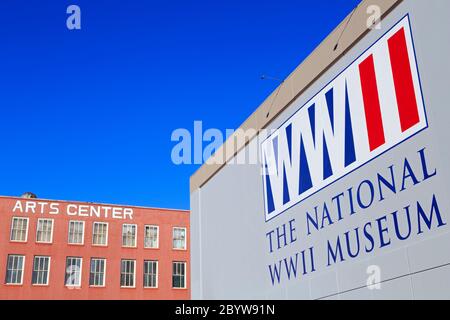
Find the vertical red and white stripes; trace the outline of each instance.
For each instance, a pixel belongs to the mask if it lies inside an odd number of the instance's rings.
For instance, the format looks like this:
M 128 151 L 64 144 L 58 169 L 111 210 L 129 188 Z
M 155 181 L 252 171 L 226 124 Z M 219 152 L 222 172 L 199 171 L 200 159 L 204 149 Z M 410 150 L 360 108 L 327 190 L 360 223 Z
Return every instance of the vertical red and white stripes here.
M 413 79 L 405 32 L 406 29 L 402 28 L 388 39 L 388 47 L 393 79 L 395 87 L 396 98 L 402 133 L 420 122 L 418 106 Z M 372 54 L 359 64 L 359 69 L 366 121 L 370 151 L 374 150 L 381 146 L 385 143 L 385 139 L 378 87 L 373 55 Z

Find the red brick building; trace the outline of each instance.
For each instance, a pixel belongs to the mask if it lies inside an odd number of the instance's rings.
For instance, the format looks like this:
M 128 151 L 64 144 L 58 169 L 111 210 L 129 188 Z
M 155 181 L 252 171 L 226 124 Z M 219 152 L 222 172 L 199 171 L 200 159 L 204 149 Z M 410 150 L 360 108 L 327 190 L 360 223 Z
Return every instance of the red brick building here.
M 0 278 L 0 299 L 178 299 L 190 299 L 189 228 L 189 212 L 187 211 L 47 200 L 6 197 L 0 197 Z

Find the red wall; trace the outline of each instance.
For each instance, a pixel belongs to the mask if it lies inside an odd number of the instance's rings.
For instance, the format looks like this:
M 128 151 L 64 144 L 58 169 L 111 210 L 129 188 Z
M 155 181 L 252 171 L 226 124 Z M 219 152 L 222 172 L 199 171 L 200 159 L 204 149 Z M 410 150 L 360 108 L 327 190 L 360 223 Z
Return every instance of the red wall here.
M 66 214 L 67 205 L 71 204 L 80 205 L 96 205 L 91 203 L 82 203 L 47 200 L 0 197 L 0 299 L 171 299 L 190 299 L 189 226 L 189 211 L 184 211 L 105 205 L 111 207 L 129 208 L 133 210 L 133 219 L 119 219 L 91 217 L 70 216 Z M 5 285 L 7 258 L 8 254 L 16 254 L 25 255 L 25 264 L 23 285 Z M 31 281 L 34 255 L 43 255 L 51 257 L 50 277 L 48 286 L 32 286 Z M 81 288 L 77 289 L 71 289 L 65 286 L 65 265 L 67 256 L 83 257 Z M 44 213 L 13 213 L 13 209 L 18 200 L 23 204 L 27 201 L 53 203 L 58 203 L 61 213 L 50 216 L 48 208 Z M 106 276 L 105 287 L 99 288 L 89 287 L 90 257 L 106 258 Z M 26 243 L 18 243 L 10 242 L 10 233 L 11 221 L 14 216 L 29 217 L 28 238 Z M 120 288 L 120 263 L 121 259 L 136 259 L 136 288 Z M 36 243 L 36 227 L 38 218 L 54 218 L 53 244 L 42 244 Z M 143 288 L 143 260 L 158 260 L 158 289 Z M 84 245 L 68 245 L 68 220 L 85 220 L 85 226 Z M 92 246 L 92 221 L 109 222 L 108 245 L 104 247 Z M 186 261 L 186 289 L 172 289 L 172 261 Z M 122 248 L 122 223 L 137 224 L 137 248 Z M 159 225 L 159 249 L 144 249 L 144 225 Z M 187 250 L 172 250 L 172 227 L 186 227 Z

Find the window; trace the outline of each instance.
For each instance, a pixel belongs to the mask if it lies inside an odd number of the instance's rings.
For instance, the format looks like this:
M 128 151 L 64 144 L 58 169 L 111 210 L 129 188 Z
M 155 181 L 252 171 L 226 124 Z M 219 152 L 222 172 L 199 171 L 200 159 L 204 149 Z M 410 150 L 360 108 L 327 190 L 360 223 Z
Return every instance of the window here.
M 106 263 L 106 259 L 100 258 L 93 258 L 91 259 L 90 270 L 90 278 L 89 282 L 90 286 L 105 286 L 105 275 Z
M 173 249 L 178 249 L 185 250 L 186 248 L 186 228 L 182 228 L 177 227 L 173 228 Z
M 65 284 L 67 286 L 74 286 L 78 287 L 81 286 L 81 278 L 82 262 L 82 258 L 78 257 L 67 257 L 66 260 Z
M 50 261 L 50 257 L 46 256 L 35 256 L 34 259 L 32 277 L 32 284 L 35 285 L 48 285 L 49 281 Z
M 28 226 L 28 218 L 14 217 L 13 217 L 12 221 L 10 239 L 12 241 L 22 242 L 26 242 L 27 240 Z
M 19 285 L 23 283 L 23 274 L 24 268 L 25 256 L 21 255 L 8 255 L 7 262 L 6 278 L 5 280 L 6 284 L 14 284 Z
M 68 243 L 71 244 L 84 244 L 84 229 L 85 225 L 84 221 L 69 221 L 69 226 Z
M 147 225 L 145 226 L 144 237 L 144 247 L 147 248 L 158 248 L 159 246 L 159 227 L 157 226 L 153 226 Z
M 158 286 L 158 262 L 156 261 L 144 261 L 144 287 L 147 288 L 157 288 Z
M 50 243 L 52 242 L 53 234 L 53 219 L 38 219 L 36 235 L 36 242 L 43 243 Z
M 127 247 L 136 247 L 136 234 L 137 225 L 125 224 L 123 225 L 122 234 L 122 246 Z
M 130 287 L 134 288 L 135 286 L 135 271 L 136 264 L 135 260 L 122 260 L 121 263 L 121 276 L 120 283 L 121 287 Z
M 186 281 L 185 277 L 186 267 L 186 263 L 184 262 L 173 262 L 173 288 L 179 288 L 183 289 L 186 288 Z
M 94 222 L 93 227 L 93 231 L 92 244 L 95 245 L 105 246 L 107 245 L 108 237 L 108 223 L 98 222 Z

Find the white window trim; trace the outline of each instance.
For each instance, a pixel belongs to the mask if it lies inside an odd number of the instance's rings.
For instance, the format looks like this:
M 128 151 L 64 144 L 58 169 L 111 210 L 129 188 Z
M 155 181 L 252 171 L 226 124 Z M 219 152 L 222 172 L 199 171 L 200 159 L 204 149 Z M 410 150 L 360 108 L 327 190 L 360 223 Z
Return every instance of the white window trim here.
M 147 249 L 159 249 L 160 241 L 159 242 L 160 234 L 160 229 L 158 225 L 144 225 L 144 248 Z M 146 227 L 156 227 L 157 229 L 157 240 L 156 247 L 149 247 L 145 246 L 145 231 Z
M 37 220 L 36 229 L 36 243 L 48 244 L 52 244 L 53 243 L 54 227 L 54 219 L 48 218 L 40 218 Z M 45 241 L 38 241 L 38 233 L 39 221 L 42 221 L 40 220 L 45 220 L 52 221 L 51 234 L 50 240 L 49 242 Z
M 122 237 L 121 235 L 122 247 L 125 248 L 137 248 L 138 236 L 138 225 L 136 224 L 123 224 L 122 227 Z M 128 246 L 123 244 L 123 229 L 125 225 L 130 226 L 135 226 L 135 231 L 136 229 L 135 236 L 135 242 L 134 240 L 135 245 L 133 246 Z
M 33 284 L 32 282 L 32 286 L 42 287 L 46 287 L 49 286 L 50 275 L 51 267 L 51 256 L 50 256 L 36 255 L 38 256 L 34 256 L 33 259 L 32 274 L 34 271 L 34 258 L 39 257 L 44 257 L 49 259 L 48 266 L 49 266 L 48 269 L 47 275 L 46 284 Z
M 122 275 L 122 271 L 121 273 L 122 267 L 122 262 L 125 261 L 133 261 L 134 263 L 133 280 L 134 285 L 132 286 L 125 286 L 121 285 L 120 287 L 126 289 L 131 289 L 136 288 L 136 276 L 137 260 L 131 259 L 121 259 L 121 263 L 120 276 Z
M 159 289 L 159 261 L 157 260 L 144 260 L 144 265 L 146 261 L 147 262 L 156 262 L 156 286 L 153 287 L 145 286 L 145 282 L 144 285 L 144 289 Z M 144 271 L 145 273 L 145 269 L 144 267 Z
M 89 283 L 89 287 L 96 288 L 104 288 L 106 287 L 106 283 L 107 265 L 107 259 L 105 258 L 92 258 L 90 259 L 104 260 L 104 272 L 103 281 L 103 285 L 90 285 Z M 90 269 L 89 271 L 89 280 L 90 278 Z
M 26 257 L 25 255 L 15 254 L 10 254 L 7 256 L 7 260 L 9 256 L 23 257 L 23 259 L 22 270 L 20 283 L 5 283 L 5 285 L 10 286 L 21 286 L 23 285 L 23 281 L 25 270 Z M 8 271 L 7 267 L 6 270 L 7 271 Z M 8 260 L 6 261 L 8 262 Z
M 186 290 L 187 288 L 187 262 L 179 261 L 173 261 L 172 266 L 172 271 L 173 269 L 173 264 L 177 263 L 182 264 L 184 264 L 184 271 L 185 269 L 184 278 L 184 287 L 173 287 L 173 282 L 172 285 L 172 289 L 175 290 Z M 173 278 L 173 273 L 172 276 Z
M 187 228 L 185 227 L 173 227 L 172 230 L 172 249 L 178 251 L 186 251 L 187 249 L 187 243 L 188 239 L 187 232 Z M 185 239 L 184 248 L 174 248 L 173 241 L 174 243 L 174 233 L 175 229 L 184 229 L 185 233 Z
M 109 242 L 109 224 L 108 222 L 104 222 L 94 221 L 92 225 L 92 240 L 91 242 L 92 246 L 99 247 L 107 247 Z M 106 243 L 104 244 L 94 244 L 94 228 L 95 224 L 106 224 Z
M 85 241 L 85 221 L 79 220 L 69 220 L 69 224 L 68 235 L 68 244 L 71 245 L 79 246 L 83 246 Z M 71 243 L 70 240 L 70 222 L 81 222 L 83 226 L 83 230 L 82 241 L 81 243 Z
M 73 258 L 80 259 L 80 275 L 79 279 L 80 283 L 78 284 L 65 284 L 65 287 L 72 288 L 81 288 L 82 286 L 82 279 L 83 263 L 83 259 L 84 258 L 80 257 L 68 256 L 70 257 L 66 257 L 66 260 L 65 264 L 66 264 L 64 272 L 65 271 L 66 273 L 67 265 L 67 258 Z M 65 283 L 66 280 L 64 280 Z M 65 279 L 65 277 L 63 278 Z
M 27 217 L 14 216 L 11 220 L 10 233 L 10 242 L 20 243 L 24 243 L 28 242 L 29 221 L 29 218 Z M 13 220 L 16 219 L 23 219 L 27 220 L 27 225 L 26 229 L 25 240 L 12 240 L 13 228 Z

